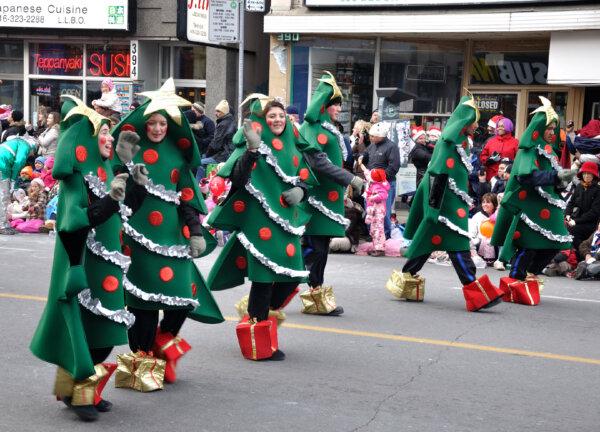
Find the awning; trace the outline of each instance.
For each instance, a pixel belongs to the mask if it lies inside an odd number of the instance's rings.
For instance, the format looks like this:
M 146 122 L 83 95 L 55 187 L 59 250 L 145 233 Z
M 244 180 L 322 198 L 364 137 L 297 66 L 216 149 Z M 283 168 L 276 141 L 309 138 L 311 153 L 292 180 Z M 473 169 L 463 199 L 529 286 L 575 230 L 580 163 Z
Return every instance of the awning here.
M 572 85 L 600 85 L 600 30 L 594 30 L 592 31 L 554 32 L 551 35 L 549 55 L 548 74 L 547 80 L 548 84 Z

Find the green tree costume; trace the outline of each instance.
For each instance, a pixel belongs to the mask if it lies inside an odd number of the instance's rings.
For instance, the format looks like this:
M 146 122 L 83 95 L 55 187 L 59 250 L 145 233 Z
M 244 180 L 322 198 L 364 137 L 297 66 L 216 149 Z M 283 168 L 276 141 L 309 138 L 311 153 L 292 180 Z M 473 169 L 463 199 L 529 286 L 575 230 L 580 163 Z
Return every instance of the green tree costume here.
M 82 380 L 96 374 L 90 350 L 127 344 L 127 328 L 133 324 L 134 318 L 124 307 L 123 283 L 127 280 L 122 276 L 131 260 L 121 253 L 119 205 L 108 196 L 107 186 L 113 178 L 110 161 L 102 159 L 98 147 L 98 133 L 102 124 L 108 124 L 108 120 L 76 100 L 64 102 L 60 136 L 53 172 L 53 176 L 60 181 L 57 221 L 57 233 L 51 282 L 47 303 L 30 346 L 32 352 L 41 359 L 62 367 L 76 380 Z M 93 226 L 88 209 L 90 205 L 90 195 L 110 203 L 114 208 L 113 214 L 97 226 Z
M 245 277 L 254 282 L 303 282 L 308 274 L 304 266 L 300 241 L 310 216 L 306 200 L 294 206 L 287 205 L 281 194 L 303 182 L 310 183 L 312 174 L 296 144 L 298 132 L 288 119 L 283 134 L 277 137 L 271 132 L 262 116 L 263 104 L 269 99 L 258 94 L 255 99 L 250 101 L 250 119 L 255 130 L 260 129 L 262 142 L 258 150 L 258 157 L 245 187 L 231 190 L 226 199 L 211 212 L 207 223 L 217 228 L 234 231 L 214 265 L 209 276 L 209 283 L 212 290 L 220 290 L 243 284 Z M 219 171 L 218 175 L 225 178 L 231 177 L 236 164 L 247 151 L 245 138 L 241 128 L 232 138 L 236 148 L 225 164 Z
M 534 115 L 528 127 L 520 139 L 519 147 L 498 213 L 491 243 L 502 248 L 500 259 L 505 262 L 511 261 L 518 249 L 553 250 L 557 251 L 571 248 L 571 238 L 564 223 L 564 212 L 566 205 L 559 194 L 555 185 L 538 186 L 519 182 L 519 178 L 527 177 L 539 172 L 560 172 L 562 168 L 558 161 L 558 142 L 561 130 L 556 126 L 556 143 L 548 144 L 543 138 L 544 132 L 552 122 L 558 123 L 558 116 L 544 97 L 542 106 L 534 111 Z
M 193 262 L 190 253 L 190 232 L 180 211 L 180 203 L 184 203 L 200 213 L 206 214 L 206 208 L 191 168 L 199 165 L 200 159 L 193 135 L 186 119 L 181 113 L 180 106 L 190 106 L 189 102 L 175 95 L 173 80 L 168 80 L 161 89 L 142 93 L 148 100 L 122 120 L 113 132 L 117 136 L 123 130 L 137 131 L 141 138 L 139 144 L 141 149 L 133 159 L 132 163 L 144 163 L 149 171 L 149 180 L 146 186 L 147 196 L 138 212 L 131 217 L 123 217 L 123 247 L 126 254 L 131 256 L 131 264 L 127 272 L 127 279 L 124 284 L 126 303 L 129 307 L 149 310 L 190 309 L 189 317 L 205 323 L 221 323 L 224 319 L 202 276 Z M 144 124 L 153 113 L 161 114 L 168 120 L 167 136 L 159 143 L 153 143 L 148 139 Z M 217 244 L 207 231 L 203 229 L 203 236 L 207 241 L 208 246 L 203 255 L 210 253 Z

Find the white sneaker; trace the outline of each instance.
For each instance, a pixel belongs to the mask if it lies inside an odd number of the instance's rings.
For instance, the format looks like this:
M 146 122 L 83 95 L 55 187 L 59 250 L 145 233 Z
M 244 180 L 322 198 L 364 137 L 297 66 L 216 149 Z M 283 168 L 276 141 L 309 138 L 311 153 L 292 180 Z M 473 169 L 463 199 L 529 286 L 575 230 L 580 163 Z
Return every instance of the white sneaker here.
M 504 265 L 501 261 L 497 260 L 496 260 L 493 265 L 494 269 L 501 271 L 503 271 L 505 270 L 505 266 Z

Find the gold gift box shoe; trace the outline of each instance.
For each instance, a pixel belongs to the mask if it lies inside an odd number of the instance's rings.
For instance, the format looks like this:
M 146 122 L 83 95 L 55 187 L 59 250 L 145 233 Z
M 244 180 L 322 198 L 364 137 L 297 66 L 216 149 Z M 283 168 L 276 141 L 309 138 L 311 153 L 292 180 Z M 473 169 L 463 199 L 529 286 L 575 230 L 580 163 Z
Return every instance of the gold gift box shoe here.
M 320 315 L 341 315 L 343 312 L 343 308 L 336 305 L 335 297 L 334 295 L 332 286 L 319 286 L 321 287 L 312 288 L 300 294 L 300 298 L 303 306 L 302 313 Z
M 244 318 L 249 316 L 248 311 L 249 295 L 245 295 L 234 305 L 240 319 L 240 322 L 244 320 Z M 270 309 L 269 312 L 269 317 L 275 317 L 277 321 L 277 328 L 281 325 L 286 318 L 286 314 L 280 309 L 274 310 Z
M 115 376 L 115 384 L 117 388 L 130 388 L 142 392 L 149 392 L 163 389 L 164 385 L 164 378 L 166 362 L 164 360 L 156 358 L 149 354 L 140 351 L 136 353 L 121 354 L 117 356 L 117 368 Z
M 424 299 L 425 289 L 424 291 L 425 279 L 419 275 L 413 276 L 409 273 L 403 273 L 394 269 L 386 284 L 386 288 L 391 294 L 400 299 L 405 299 L 409 301 L 413 301 L 422 302 Z

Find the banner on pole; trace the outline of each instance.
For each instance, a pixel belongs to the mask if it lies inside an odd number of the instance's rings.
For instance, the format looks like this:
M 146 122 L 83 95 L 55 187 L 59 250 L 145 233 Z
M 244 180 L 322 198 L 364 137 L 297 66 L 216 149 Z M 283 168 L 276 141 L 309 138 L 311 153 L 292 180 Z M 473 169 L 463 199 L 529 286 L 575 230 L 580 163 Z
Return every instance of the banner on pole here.
M 210 42 L 217 42 L 234 43 L 239 41 L 239 4 L 237 0 L 211 0 L 209 10 L 209 38 Z

